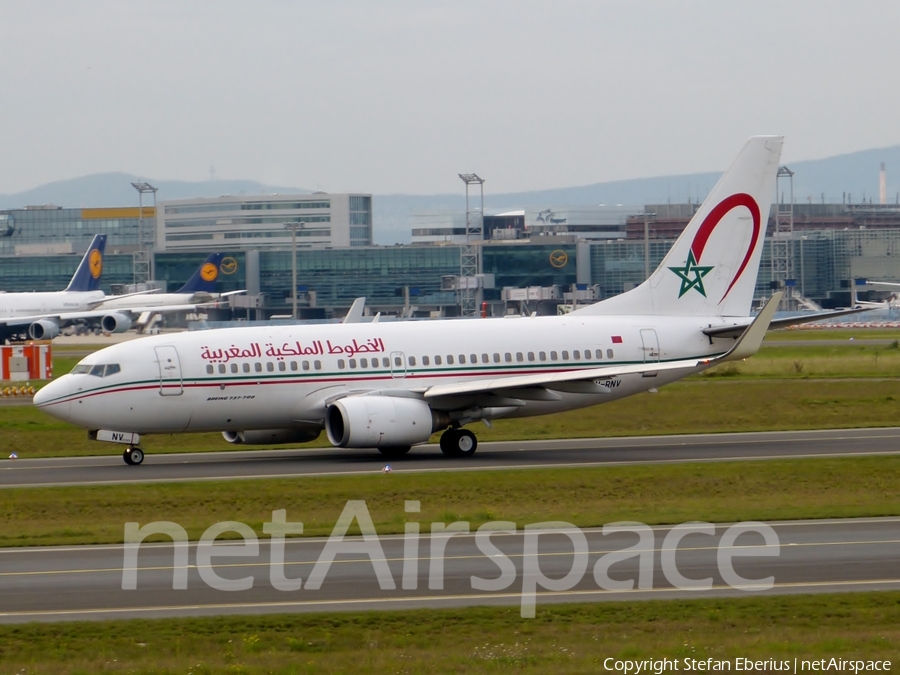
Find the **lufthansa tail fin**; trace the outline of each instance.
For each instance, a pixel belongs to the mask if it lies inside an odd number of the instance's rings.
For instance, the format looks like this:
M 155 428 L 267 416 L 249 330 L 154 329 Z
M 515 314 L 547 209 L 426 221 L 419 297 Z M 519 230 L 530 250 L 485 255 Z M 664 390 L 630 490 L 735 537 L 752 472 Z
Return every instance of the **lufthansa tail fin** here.
M 106 235 L 95 235 L 90 244 L 65 291 L 76 291 L 80 292 L 95 291 L 99 289 L 99 280 L 103 266 L 103 259 L 107 237 Z
M 758 136 L 748 140 L 732 164 L 722 176 L 659 266 L 643 284 L 628 292 L 580 309 L 573 313 L 696 316 L 748 316 L 750 312 L 783 143 L 782 136 Z
M 216 291 L 216 281 L 218 280 L 221 270 L 221 263 L 226 254 L 222 253 L 214 253 L 209 255 L 184 286 L 174 292 L 181 294 L 191 294 L 199 292 L 212 293 Z

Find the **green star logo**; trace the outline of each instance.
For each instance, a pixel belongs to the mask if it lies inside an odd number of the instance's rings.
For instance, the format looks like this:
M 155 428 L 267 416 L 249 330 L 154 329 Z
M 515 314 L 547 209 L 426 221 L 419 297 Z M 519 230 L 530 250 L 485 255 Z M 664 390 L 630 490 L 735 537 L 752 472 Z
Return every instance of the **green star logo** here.
M 692 288 L 697 290 L 702 296 L 706 297 L 706 294 L 702 279 L 713 269 L 713 266 L 698 266 L 692 251 L 689 252 L 685 267 L 669 267 L 681 280 L 681 287 L 678 297 L 680 298 Z

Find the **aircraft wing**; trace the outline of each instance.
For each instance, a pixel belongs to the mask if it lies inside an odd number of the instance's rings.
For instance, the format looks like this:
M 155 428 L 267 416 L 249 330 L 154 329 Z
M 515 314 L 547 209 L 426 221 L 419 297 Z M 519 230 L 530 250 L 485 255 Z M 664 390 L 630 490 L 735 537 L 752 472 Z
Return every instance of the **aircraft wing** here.
M 151 289 L 147 290 L 127 294 L 106 296 L 88 304 L 92 309 L 102 305 L 108 301 L 122 299 L 135 296 L 157 293 L 161 290 L 159 289 Z
M 782 329 L 787 327 L 855 314 L 871 310 L 878 307 L 872 306 L 866 306 L 804 315 L 800 315 L 772 320 L 769 325 L 769 330 Z M 703 333 L 713 338 L 735 338 L 740 336 L 749 324 L 743 323 L 736 323 L 728 326 L 714 326 L 703 329 Z
M 549 373 L 501 378 L 483 379 L 460 383 L 435 385 L 423 392 L 426 399 L 448 396 L 494 392 L 505 390 L 518 390 L 538 387 L 551 390 L 566 391 L 600 392 L 598 381 L 630 374 L 640 374 L 650 377 L 661 371 L 695 368 L 705 362 L 698 360 L 683 360 L 664 363 L 649 363 L 584 369 L 557 373 Z M 584 386 L 569 386 L 573 384 L 578 384 Z

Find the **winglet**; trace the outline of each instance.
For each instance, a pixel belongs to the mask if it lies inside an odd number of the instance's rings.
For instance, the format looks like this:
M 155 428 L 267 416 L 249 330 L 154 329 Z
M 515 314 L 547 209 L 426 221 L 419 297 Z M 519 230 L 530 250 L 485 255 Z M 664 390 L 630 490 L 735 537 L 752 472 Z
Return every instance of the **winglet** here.
M 715 361 L 726 361 L 743 359 L 753 355 L 758 351 L 766 334 L 783 295 L 783 291 L 778 291 L 772 295 L 766 304 L 728 352 Z
M 340 322 L 345 324 L 356 323 L 360 323 L 362 319 L 366 298 L 364 297 L 359 297 L 355 299 L 343 320 Z

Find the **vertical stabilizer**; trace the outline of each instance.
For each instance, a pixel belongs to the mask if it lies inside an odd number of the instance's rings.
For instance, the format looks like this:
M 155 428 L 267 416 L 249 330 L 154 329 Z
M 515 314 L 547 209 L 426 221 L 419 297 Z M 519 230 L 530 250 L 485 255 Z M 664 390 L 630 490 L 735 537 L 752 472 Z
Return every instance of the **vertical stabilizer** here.
M 214 253 L 209 255 L 184 286 L 174 292 L 181 294 L 191 294 L 199 292 L 212 293 L 216 291 L 216 283 L 219 277 L 221 270 L 221 263 L 226 254 L 222 253 Z
M 578 310 L 582 314 L 620 314 L 694 316 L 748 316 L 750 312 L 783 142 L 782 136 L 751 137 L 707 197 L 660 265 L 643 284 L 623 294 Z
M 95 235 L 65 291 L 76 291 L 80 292 L 95 291 L 99 289 L 99 279 L 102 272 L 104 255 L 107 235 Z

